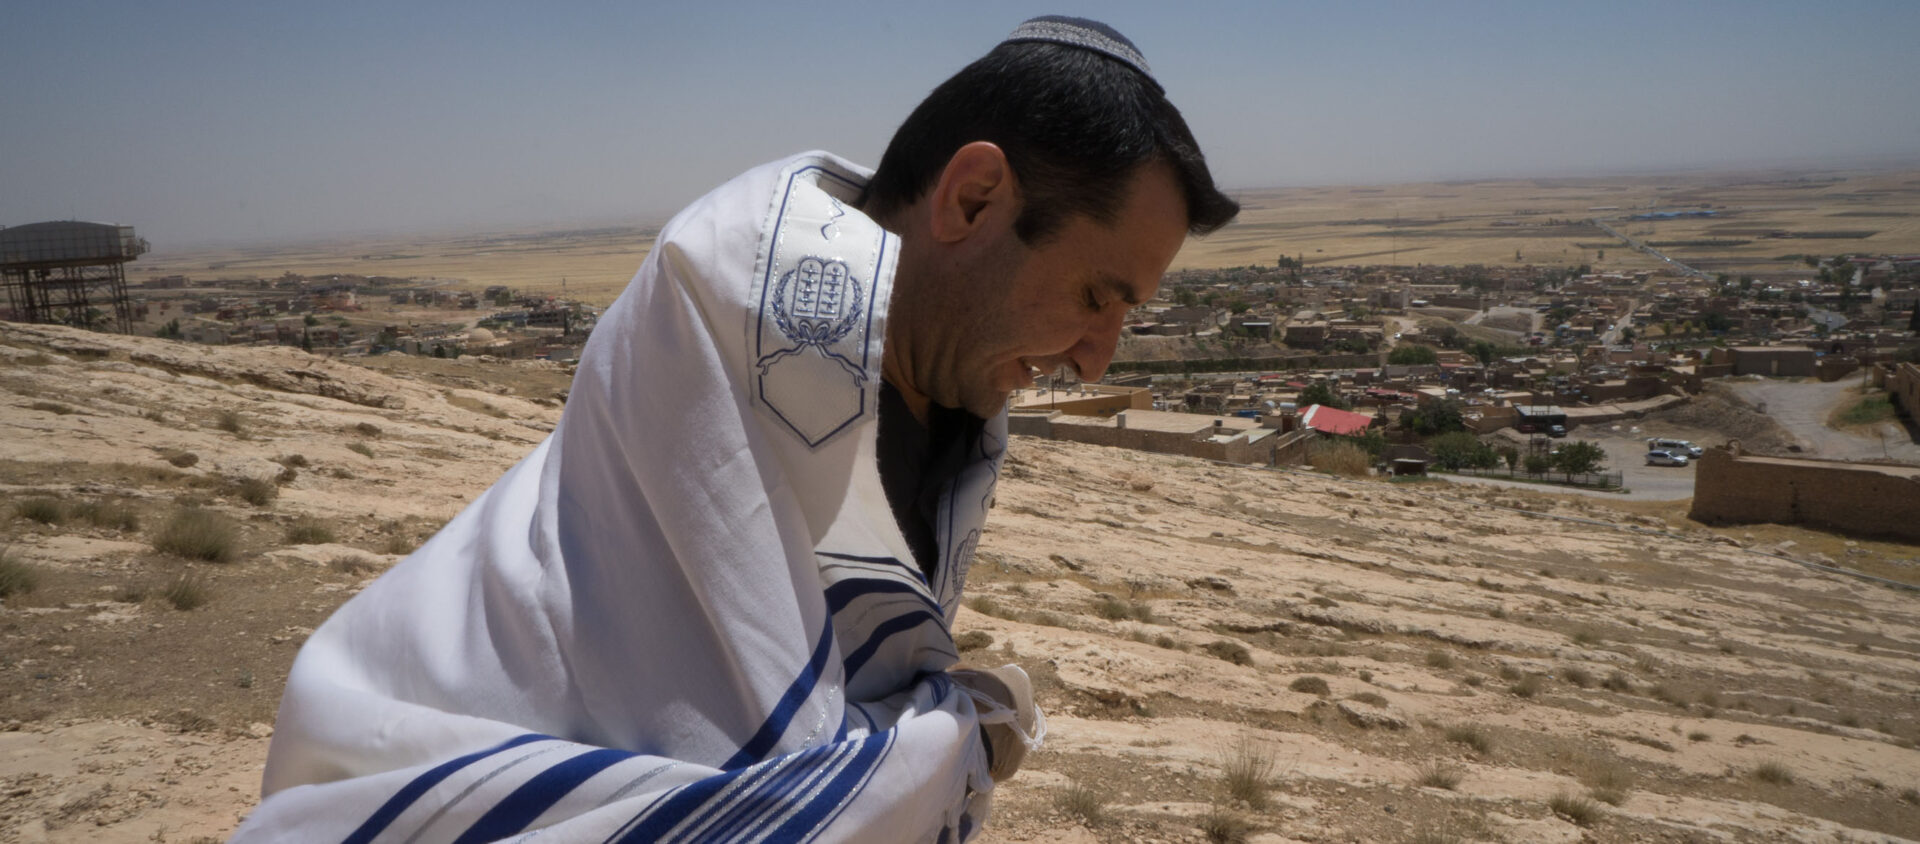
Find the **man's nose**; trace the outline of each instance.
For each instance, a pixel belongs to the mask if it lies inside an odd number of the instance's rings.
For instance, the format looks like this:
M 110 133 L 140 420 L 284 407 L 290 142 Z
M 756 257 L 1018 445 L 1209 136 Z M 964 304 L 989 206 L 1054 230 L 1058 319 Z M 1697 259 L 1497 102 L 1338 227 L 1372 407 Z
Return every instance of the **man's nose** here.
M 1112 316 L 1104 316 L 1093 323 L 1088 330 L 1069 352 L 1069 356 L 1081 379 L 1087 382 L 1097 381 L 1102 378 L 1116 351 L 1118 337 L 1123 326 L 1126 311 L 1116 308 Z

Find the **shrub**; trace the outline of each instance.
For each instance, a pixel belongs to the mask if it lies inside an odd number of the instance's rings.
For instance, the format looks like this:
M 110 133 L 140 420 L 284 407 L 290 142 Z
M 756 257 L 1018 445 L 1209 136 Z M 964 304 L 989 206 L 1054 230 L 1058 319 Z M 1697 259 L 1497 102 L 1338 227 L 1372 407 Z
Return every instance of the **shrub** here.
M 332 543 L 335 539 L 335 534 L 329 525 L 322 520 L 309 516 L 304 516 L 297 519 L 288 526 L 285 533 L 285 542 L 297 545 Z
M 245 435 L 245 420 L 237 411 L 229 410 L 221 410 L 216 414 L 215 424 L 218 429 L 240 436 Z
M 190 452 L 180 452 L 171 455 L 166 458 L 169 463 L 178 468 L 188 468 L 196 465 L 199 460 L 198 455 Z
M 310 464 L 309 460 L 302 455 L 297 453 L 280 457 L 275 461 L 286 467 L 293 468 L 307 468 Z
M 1250 824 L 1236 813 L 1224 806 L 1214 804 L 1200 817 L 1198 825 L 1209 844 L 1245 844 L 1253 830 Z
M 1235 751 L 1223 759 L 1223 779 L 1228 793 L 1232 799 L 1243 802 L 1249 807 L 1258 810 L 1267 806 L 1267 791 L 1272 780 L 1276 765 L 1274 751 L 1269 745 L 1255 741 L 1247 741 L 1239 744 Z
M 1702 742 L 1711 740 L 1712 736 L 1707 732 L 1695 730 L 1688 733 L 1687 737 L 1689 741 L 1696 742 Z
M 1594 680 L 1590 672 L 1580 666 L 1572 666 L 1563 670 L 1561 674 L 1562 678 L 1572 685 L 1582 689 L 1588 688 L 1593 685 Z
M 49 412 L 59 415 L 67 415 L 75 412 L 72 408 L 66 405 L 54 402 L 41 401 L 30 404 L 31 409 Z
M 39 571 L 31 565 L 13 558 L 0 548 L 0 599 L 16 594 L 24 594 L 32 592 L 39 586 Z
M 1132 606 L 1126 601 L 1110 595 L 1103 595 L 1096 601 L 1095 610 L 1100 617 L 1109 620 L 1122 620 L 1131 617 L 1133 612 Z
M 1369 691 L 1365 691 L 1352 696 L 1348 699 L 1378 707 L 1384 707 L 1388 706 L 1388 701 L 1382 696 L 1376 693 Z
M 955 644 L 957 649 L 962 652 L 970 651 L 990 647 L 993 643 L 993 636 L 983 631 L 968 631 L 955 637 Z
M 1169 635 L 1165 634 L 1161 634 L 1154 639 L 1153 645 L 1165 649 L 1176 649 L 1185 650 L 1185 648 L 1181 647 L 1179 642 Z
M 237 554 L 237 532 L 232 523 L 220 515 L 195 507 L 184 507 L 177 510 L 161 528 L 153 540 L 155 550 L 187 558 L 217 563 L 230 563 Z
M 354 432 L 363 436 L 374 438 L 379 438 L 382 434 L 382 429 L 370 422 L 359 422 L 353 428 Z
M 348 554 L 335 557 L 328 562 L 329 567 L 336 571 L 353 576 L 359 576 L 379 570 L 378 565 L 365 556 L 354 554 Z
M 1436 760 L 1424 764 L 1416 769 L 1416 784 L 1423 786 L 1451 790 L 1455 789 L 1463 779 L 1459 769 Z
M 1782 763 L 1776 760 L 1768 760 L 1758 765 L 1750 772 L 1750 776 L 1759 781 L 1774 785 L 1784 786 L 1791 785 L 1795 782 L 1795 777 L 1791 770 Z
M 177 610 L 189 611 L 205 605 L 212 599 L 211 590 L 204 579 L 197 572 L 187 571 L 175 578 L 162 592 L 163 597 Z
M 1299 693 L 1312 694 L 1323 697 L 1330 695 L 1330 687 L 1325 679 L 1314 675 L 1308 675 L 1294 679 L 1288 686 L 1289 690 Z
M 1600 819 L 1602 810 L 1596 802 L 1588 798 L 1562 793 L 1556 795 L 1549 800 L 1549 808 L 1555 814 L 1565 818 L 1576 825 L 1584 827 L 1590 826 Z
M 1621 671 L 1615 670 L 1601 683 L 1602 687 L 1608 690 L 1620 693 L 1632 693 L 1633 685 L 1629 676 Z
M 278 497 L 278 486 L 272 482 L 256 478 L 242 478 L 233 485 L 233 494 L 251 505 L 258 507 L 268 506 Z
M 1537 695 L 1544 685 L 1544 680 L 1539 674 L 1530 674 L 1509 686 L 1509 691 L 1516 696 L 1529 699 Z
M 1449 741 L 1465 745 L 1481 755 L 1486 755 L 1491 752 L 1493 745 L 1491 737 L 1483 728 L 1473 725 L 1458 725 L 1447 728 L 1445 732 L 1445 738 Z
M 1228 640 L 1217 640 L 1204 646 L 1203 650 L 1210 655 L 1237 665 L 1247 666 L 1252 664 L 1252 658 L 1249 650 L 1242 644 Z
M 1054 795 L 1054 805 L 1059 811 L 1070 816 L 1079 818 L 1089 826 L 1097 826 L 1104 822 L 1107 800 L 1098 790 L 1080 781 L 1075 781 Z
M 346 447 L 352 451 L 366 457 L 371 458 L 375 456 L 373 450 L 369 446 L 362 442 L 353 442 Z
M 15 515 L 43 524 L 56 525 L 63 523 L 67 516 L 66 508 L 57 500 L 49 498 L 33 498 L 18 502 L 15 507 Z
M 1434 650 L 1426 653 L 1425 659 L 1427 667 L 1444 670 L 1455 668 L 1455 662 L 1451 655 L 1443 651 Z
M 99 501 L 78 503 L 71 511 L 74 516 L 84 520 L 96 527 L 122 531 L 139 530 L 140 524 L 137 512 L 123 502 L 115 501 Z
M 1344 476 L 1368 476 L 1371 461 L 1365 449 L 1354 443 L 1342 441 L 1316 440 L 1308 448 L 1308 463 L 1316 470 Z

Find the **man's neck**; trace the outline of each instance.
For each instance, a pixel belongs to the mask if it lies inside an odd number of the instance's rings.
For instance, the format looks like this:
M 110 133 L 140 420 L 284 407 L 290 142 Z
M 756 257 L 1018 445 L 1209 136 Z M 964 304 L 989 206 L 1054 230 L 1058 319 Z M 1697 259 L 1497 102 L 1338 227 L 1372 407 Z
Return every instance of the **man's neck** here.
M 886 339 L 883 353 L 882 368 L 883 379 L 899 394 L 903 402 L 923 428 L 929 424 L 931 403 L 928 397 L 913 387 L 912 382 L 906 377 L 907 369 L 904 363 L 900 362 L 896 350 L 901 347 L 896 338 L 891 336 Z

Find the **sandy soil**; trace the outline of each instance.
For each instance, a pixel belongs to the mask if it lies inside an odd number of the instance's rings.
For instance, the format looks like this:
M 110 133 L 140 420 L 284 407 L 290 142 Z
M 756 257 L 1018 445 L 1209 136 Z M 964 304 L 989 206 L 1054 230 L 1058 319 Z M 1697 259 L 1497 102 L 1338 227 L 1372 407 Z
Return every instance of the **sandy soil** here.
M 1838 538 L 1780 527 L 1711 532 L 1666 509 L 1440 483 L 1392 484 L 1242 468 L 1078 445 L 1016 439 L 957 627 L 974 662 L 1025 665 L 1050 716 L 1050 740 L 999 795 L 985 841 L 1899 841 L 1920 838 L 1920 615 L 1913 594 L 1814 571 L 1773 555 L 1854 559 Z M 249 808 L 285 671 L 302 638 L 338 604 L 463 505 L 542 438 L 559 414 L 550 365 L 474 362 L 374 371 L 286 350 L 220 349 L 0 323 L 0 516 L 9 558 L 32 569 L 38 586 L 0 600 L 0 841 L 190 841 L 225 835 Z M 182 503 L 220 513 L 236 530 L 232 563 L 193 562 L 153 550 L 154 535 Z M 1912 571 L 1920 548 L 1859 543 L 1882 566 Z M 171 597 L 183 581 L 204 586 L 206 604 L 179 610 Z M 264 480 L 278 495 L 250 504 L 241 480 Z M 48 498 L 64 507 L 57 525 L 29 517 Z

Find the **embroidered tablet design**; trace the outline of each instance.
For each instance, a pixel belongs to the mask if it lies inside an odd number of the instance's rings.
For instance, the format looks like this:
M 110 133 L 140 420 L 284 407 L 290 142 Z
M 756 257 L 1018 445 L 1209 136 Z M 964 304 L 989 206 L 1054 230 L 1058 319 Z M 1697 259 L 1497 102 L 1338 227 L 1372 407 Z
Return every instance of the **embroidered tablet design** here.
M 789 175 L 772 220 L 773 231 L 758 287 L 759 323 L 753 354 L 757 396 L 766 409 L 810 447 L 818 448 L 868 412 L 874 275 L 881 271 L 886 233 L 816 185 L 815 179 L 858 186 L 820 167 L 805 167 Z

